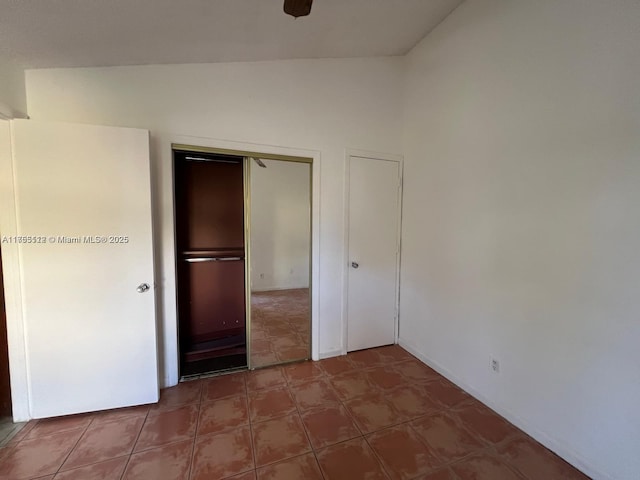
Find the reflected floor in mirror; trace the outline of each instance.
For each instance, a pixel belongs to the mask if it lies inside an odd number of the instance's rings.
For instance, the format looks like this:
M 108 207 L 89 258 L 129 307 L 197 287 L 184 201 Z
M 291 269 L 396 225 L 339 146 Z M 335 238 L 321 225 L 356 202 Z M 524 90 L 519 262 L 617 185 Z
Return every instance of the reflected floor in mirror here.
M 310 300 L 308 288 L 252 292 L 251 307 L 251 364 L 253 368 L 281 363 L 307 359 L 310 355 Z

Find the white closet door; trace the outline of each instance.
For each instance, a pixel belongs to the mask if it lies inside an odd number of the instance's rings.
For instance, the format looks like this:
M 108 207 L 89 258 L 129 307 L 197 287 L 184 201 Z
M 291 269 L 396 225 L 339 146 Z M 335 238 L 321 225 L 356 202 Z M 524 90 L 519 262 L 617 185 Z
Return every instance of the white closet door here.
M 397 306 L 397 282 L 399 243 L 398 236 L 399 222 L 400 162 L 357 157 L 349 157 L 349 255 L 347 309 L 347 350 L 352 351 L 395 343 L 395 330 Z

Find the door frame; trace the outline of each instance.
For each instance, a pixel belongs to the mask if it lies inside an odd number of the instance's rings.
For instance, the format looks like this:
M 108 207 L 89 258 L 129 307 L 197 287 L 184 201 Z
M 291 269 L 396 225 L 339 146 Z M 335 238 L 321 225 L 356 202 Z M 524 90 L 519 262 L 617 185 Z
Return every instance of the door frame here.
M 157 177 L 158 183 L 154 186 L 159 204 L 171 206 L 169 211 L 154 211 L 154 215 L 162 216 L 155 219 L 159 227 L 158 238 L 161 242 L 156 248 L 160 258 L 155 270 L 168 276 L 170 268 L 172 286 L 161 293 L 163 313 L 161 317 L 163 324 L 158 327 L 161 370 L 161 386 L 166 387 L 177 385 L 179 381 L 179 367 L 177 305 L 175 291 L 175 283 L 177 278 L 175 248 L 175 212 L 173 205 L 175 195 L 172 162 L 172 151 L 173 145 L 199 146 L 220 152 L 243 156 L 256 156 L 285 158 L 304 157 L 312 159 L 312 174 L 311 239 L 312 243 L 311 258 L 311 292 L 312 296 L 311 315 L 311 358 L 319 361 L 320 329 L 319 321 L 320 283 L 320 194 L 321 152 L 316 150 L 278 146 L 189 135 L 170 134 L 157 139 L 157 144 L 152 143 L 152 162 L 155 151 L 159 156 L 155 160 L 168 167 L 168 172 Z M 161 283 L 167 284 L 168 278 Z
M 315 241 L 313 232 L 314 228 L 312 215 L 314 198 L 314 156 L 287 155 L 261 152 L 217 148 L 200 145 L 192 145 L 172 143 L 172 155 L 174 235 L 174 244 L 177 244 L 178 233 L 176 227 L 177 205 L 175 195 L 175 184 L 176 166 L 175 151 L 196 153 L 227 155 L 235 157 L 242 157 L 243 193 L 245 268 L 245 329 L 247 366 L 249 370 L 273 366 L 267 365 L 256 367 L 252 364 L 251 355 L 251 322 L 252 318 L 251 291 L 251 189 L 250 181 L 252 165 L 252 160 L 256 158 L 286 162 L 300 163 L 309 165 L 309 206 L 310 210 L 309 221 L 309 296 L 311 308 L 310 312 L 313 316 L 314 288 L 314 273 L 313 251 Z M 176 333 L 178 340 L 178 375 L 180 379 L 185 378 L 180 373 L 180 349 L 179 334 L 180 322 L 179 305 L 176 304 Z M 314 333 L 313 328 L 313 319 L 309 317 L 311 339 L 308 352 L 310 358 L 313 354 Z M 178 296 L 178 253 L 174 248 L 176 276 L 176 299 Z
M 344 225 L 343 272 L 343 289 L 342 322 L 343 327 L 342 338 L 342 354 L 346 356 L 348 345 L 348 303 L 349 257 L 350 197 L 350 169 L 352 157 L 374 160 L 394 162 L 398 163 L 399 184 L 398 188 L 397 243 L 395 297 L 394 343 L 398 344 L 399 332 L 400 279 L 401 254 L 402 201 L 403 197 L 403 168 L 404 160 L 403 155 L 354 149 L 345 149 L 345 156 L 344 215 L 343 213 Z
M 28 377 L 23 309 L 21 267 L 18 247 L 16 243 L 4 243 L 2 254 L 7 334 L 12 402 L 12 411 L 14 422 L 26 421 L 31 418 L 29 405 L 30 397 Z M 11 122 L 7 120 L 0 120 L 0 156 L 0 235 L 5 236 L 16 236 L 18 231 L 16 209 L 16 196 L 12 150 Z

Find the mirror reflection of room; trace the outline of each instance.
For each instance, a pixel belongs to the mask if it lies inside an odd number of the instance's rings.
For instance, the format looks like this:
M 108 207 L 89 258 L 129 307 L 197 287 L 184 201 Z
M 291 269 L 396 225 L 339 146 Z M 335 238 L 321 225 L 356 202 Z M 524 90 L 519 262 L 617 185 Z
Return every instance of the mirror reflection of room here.
M 250 170 L 250 242 L 251 330 L 250 335 L 251 347 L 250 352 L 252 368 L 303 360 L 310 358 L 310 248 L 311 230 L 310 225 L 311 163 L 263 159 L 252 159 Z

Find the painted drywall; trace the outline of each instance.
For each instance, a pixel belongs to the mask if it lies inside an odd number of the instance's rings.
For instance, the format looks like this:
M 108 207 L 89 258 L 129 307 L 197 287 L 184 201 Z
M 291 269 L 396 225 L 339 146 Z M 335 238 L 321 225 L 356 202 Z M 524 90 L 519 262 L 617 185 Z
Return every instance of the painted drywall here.
M 252 161 L 250 167 L 250 201 L 251 291 L 263 291 L 302 288 L 309 288 L 310 278 L 311 204 L 311 164 L 263 159 L 264 169 Z
M 319 263 L 316 268 L 319 275 L 319 355 L 325 356 L 340 352 L 343 346 L 342 287 L 344 244 L 344 161 L 346 148 L 397 153 L 401 147 L 401 107 L 402 70 L 400 58 L 388 57 L 376 59 L 304 60 L 248 63 L 30 70 L 26 72 L 29 115 L 36 120 L 64 121 L 145 128 L 151 130 L 154 206 L 158 274 L 156 291 L 160 298 L 162 378 L 165 385 L 177 382 L 173 203 L 170 141 L 180 135 L 192 136 L 193 143 L 200 143 L 199 138 L 284 147 L 317 152 L 319 162 L 313 169 L 319 176 Z
M 10 241 L 5 241 L 1 243 L 2 253 L 2 267 L 7 325 L 7 338 L 9 350 L 11 391 L 13 407 L 12 412 L 15 421 L 24 421 L 30 419 L 29 406 L 27 365 L 24 336 L 24 325 L 21 320 L 23 315 L 23 306 L 21 300 L 21 278 L 19 256 L 19 245 Z M 9 237 L 17 235 L 16 200 L 16 192 L 14 186 L 14 172 L 12 158 L 11 136 L 10 121 L 0 119 L 0 237 Z
M 26 96 L 25 89 L 24 70 L 10 61 L 4 60 L 0 57 L 0 115 L 6 118 L 22 117 L 26 111 Z
M 640 5 L 637 1 L 562 0 L 527 1 L 467 0 L 406 57 L 404 140 L 405 165 L 400 337 L 403 344 L 596 479 L 630 480 L 640 478 L 640 327 L 638 306 L 640 270 L 640 134 Z M 490 356 L 500 360 L 500 374 L 491 373 Z

